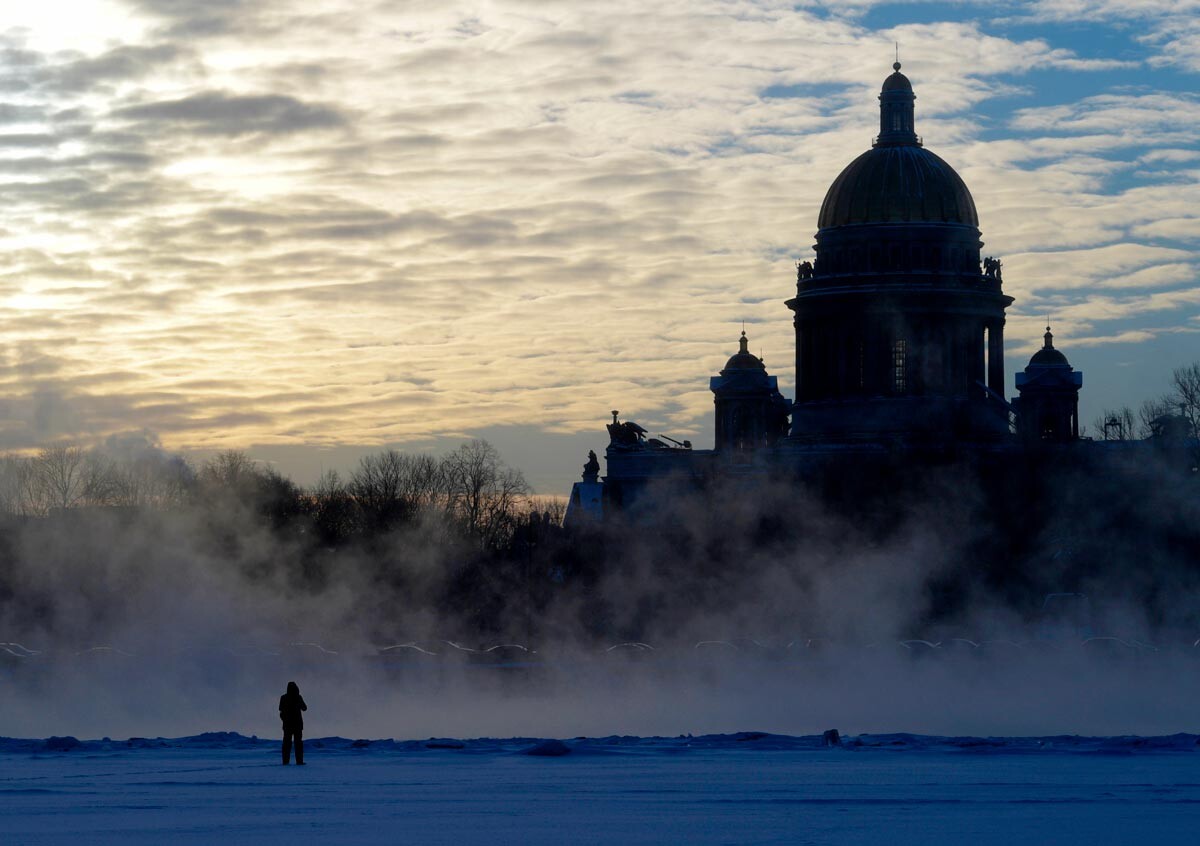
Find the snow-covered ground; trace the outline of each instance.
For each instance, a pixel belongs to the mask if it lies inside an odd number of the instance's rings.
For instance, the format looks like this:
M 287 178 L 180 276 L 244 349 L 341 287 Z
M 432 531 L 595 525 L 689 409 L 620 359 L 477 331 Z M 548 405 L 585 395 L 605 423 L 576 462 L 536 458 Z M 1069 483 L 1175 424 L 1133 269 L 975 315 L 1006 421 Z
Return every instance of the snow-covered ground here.
M 5 844 L 356 843 L 662 843 L 1017 844 L 1194 844 L 1200 827 L 1200 751 L 1195 734 L 1152 738 L 945 738 L 909 735 L 862 735 L 843 739 L 841 748 L 827 748 L 821 738 L 750 733 L 696 737 L 572 739 L 546 744 L 536 739 L 369 742 L 335 738 L 309 739 L 306 768 L 279 766 L 279 741 L 221 733 L 168 740 L 0 740 L 0 810 Z M 530 755 L 539 746 L 555 755 Z

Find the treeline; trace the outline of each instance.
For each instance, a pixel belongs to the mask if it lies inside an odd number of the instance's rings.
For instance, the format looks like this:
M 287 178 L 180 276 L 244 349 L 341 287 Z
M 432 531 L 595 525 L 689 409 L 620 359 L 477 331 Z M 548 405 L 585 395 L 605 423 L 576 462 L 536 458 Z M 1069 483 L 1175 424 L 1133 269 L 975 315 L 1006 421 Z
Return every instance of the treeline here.
M 306 487 L 240 451 L 227 451 L 197 465 L 148 445 L 140 449 L 48 447 L 33 455 L 0 457 L 0 622 L 13 631 L 41 630 L 81 641 L 139 614 L 155 613 L 160 597 L 171 599 L 194 584 L 219 584 L 221 593 L 276 610 L 301 638 L 330 629 L 374 640 L 481 632 L 523 635 L 536 608 L 548 601 L 544 562 L 561 538 L 562 504 L 534 497 L 522 473 L 506 464 L 491 443 L 474 439 L 441 456 L 385 450 L 365 456 L 348 476 L 329 471 L 314 485 Z
M 290 478 L 236 450 L 225 451 L 197 466 L 182 457 L 151 448 L 121 456 L 103 448 L 86 449 L 76 446 L 52 446 L 31 455 L 0 456 L 0 513 L 16 517 L 39 518 L 72 509 L 115 508 L 177 510 L 201 506 L 234 505 L 247 508 L 278 526 L 302 519 L 321 541 L 333 545 L 382 534 L 420 523 L 441 522 L 445 530 L 470 539 L 481 550 L 500 550 L 511 540 L 516 529 L 533 514 L 561 523 L 562 506 L 552 500 L 536 500 L 521 472 L 506 465 L 495 448 L 485 440 L 473 440 L 442 456 L 404 453 L 391 449 L 363 457 L 348 478 L 329 470 L 311 487 L 298 486 Z
M 1195 439 L 1200 437 L 1200 361 L 1173 370 L 1169 391 L 1161 396 L 1145 400 L 1137 409 L 1128 406 L 1106 409 L 1093 420 L 1089 434 L 1097 440 L 1135 440 L 1163 434 L 1163 426 L 1175 422 L 1181 425 L 1185 436 Z

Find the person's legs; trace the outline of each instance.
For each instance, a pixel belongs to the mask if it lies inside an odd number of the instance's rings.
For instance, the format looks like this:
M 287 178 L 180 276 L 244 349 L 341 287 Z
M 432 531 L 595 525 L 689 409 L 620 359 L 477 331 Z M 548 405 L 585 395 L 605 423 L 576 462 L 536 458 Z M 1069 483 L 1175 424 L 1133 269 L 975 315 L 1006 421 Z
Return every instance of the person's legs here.
M 304 748 L 303 743 L 302 731 L 295 731 L 295 745 L 296 761 L 297 765 L 303 765 Z
M 282 748 L 282 763 L 287 766 L 290 762 L 293 732 L 286 730 L 284 732 Z M 297 750 L 297 757 L 299 761 L 301 753 L 299 747 Z

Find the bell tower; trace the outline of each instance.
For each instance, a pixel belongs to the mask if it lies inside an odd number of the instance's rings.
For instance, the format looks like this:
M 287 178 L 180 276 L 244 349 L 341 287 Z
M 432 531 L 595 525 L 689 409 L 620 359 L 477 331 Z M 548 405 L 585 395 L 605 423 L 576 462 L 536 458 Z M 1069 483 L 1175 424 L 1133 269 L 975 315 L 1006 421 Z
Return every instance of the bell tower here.
M 768 375 L 763 361 L 748 351 L 748 338 L 743 330 L 739 342 L 739 351 L 730 358 L 718 376 L 710 377 L 710 388 L 714 394 L 715 412 L 715 448 L 718 453 L 734 456 L 746 456 L 762 447 L 772 446 L 787 434 L 788 403 L 778 390 L 777 377 Z
M 1078 397 L 1083 381 L 1083 372 L 1074 370 L 1063 353 L 1054 347 L 1052 331 L 1047 325 L 1042 349 L 1036 352 L 1022 373 L 1016 373 L 1016 386 L 1020 396 L 1013 401 L 1016 408 L 1018 434 L 1028 443 L 1068 443 L 1079 439 Z

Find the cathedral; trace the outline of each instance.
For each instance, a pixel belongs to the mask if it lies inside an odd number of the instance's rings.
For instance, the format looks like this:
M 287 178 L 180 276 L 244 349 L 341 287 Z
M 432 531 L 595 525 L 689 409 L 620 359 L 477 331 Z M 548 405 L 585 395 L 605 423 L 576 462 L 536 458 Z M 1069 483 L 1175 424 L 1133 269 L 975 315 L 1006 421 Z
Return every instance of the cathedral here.
M 762 360 L 751 353 L 744 330 L 737 350 L 710 383 L 715 409 L 715 442 L 712 449 L 695 449 L 690 442 L 654 436 L 614 410 L 603 478 L 594 455 L 573 490 L 568 509 L 568 523 L 600 518 L 608 510 L 631 507 L 656 479 L 688 484 L 715 478 L 755 477 L 782 471 L 802 476 L 880 455 L 922 461 L 982 456 L 1000 460 L 1037 449 L 1066 449 L 1079 442 L 1078 399 L 1083 377 L 1055 346 L 1048 326 L 1042 347 L 1016 379 L 1017 397 L 1007 398 L 1004 359 L 1005 310 L 1014 300 L 1004 293 L 1001 260 L 984 254 L 975 202 L 963 180 L 947 162 L 925 148 L 915 128 L 913 87 L 897 61 L 879 93 L 880 127 L 872 147 L 847 165 L 829 187 L 818 217 L 814 260 L 797 264 L 795 296 L 786 301 L 795 329 L 795 399 L 784 398 Z

